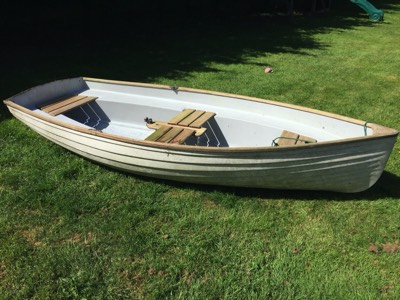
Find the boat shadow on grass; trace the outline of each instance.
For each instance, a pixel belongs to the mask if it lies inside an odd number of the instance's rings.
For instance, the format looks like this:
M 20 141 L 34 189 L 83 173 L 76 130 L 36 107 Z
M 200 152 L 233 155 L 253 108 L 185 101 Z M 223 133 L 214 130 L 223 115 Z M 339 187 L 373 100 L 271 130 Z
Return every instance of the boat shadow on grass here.
M 355 201 L 362 200 L 372 200 L 370 201 L 386 199 L 400 200 L 400 177 L 385 171 L 375 185 L 365 191 L 357 193 L 345 193 L 322 191 L 312 191 L 290 190 L 278 190 L 256 189 L 235 189 L 235 195 L 240 196 L 248 196 L 267 200 L 268 199 L 272 200 L 277 199 L 282 200 L 286 199 L 291 200 L 301 200 L 305 201 L 310 200 Z
M 8 119 L 12 118 L 12 116 L 10 112 L 8 110 L 6 106 L 7 105 L 1 105 L 4 103 L 0 102 L 0 124 L 4 121 Z
M 375 185 L 365 191 L 357 193 L 345 193 L 322 191 L 290 190 L 278 190 L 255 188 L 246 188 L 204 185 L 196 184 L 184 183 L 166 180 L 150 178 L 142 176 L 133 175 L 128 173 L 124 173 L 128 176 L 136 176 L 143 180 L 156 182 L 165 184 L 169 186 L 181 189 L 189 189 L 196 190 L 200 192 L 217 192 L 231 194 L 239 198 L 243 198 L 259 200 L 276 200 L 299 201 L 311 201 L 315 200 L 336 201 L 358 201 L 367 200 L 371 201 L 387 199 L 388 200 L 400 200 L 400 177 L 385 171 Z
M 152 181 L 155 183 L 161 183 L 176 188 L 185 190 L 186 189 L 196 190 L 200 192 L 218 192 L 227 194 L 231 194 L 239 198 L 251 200 L 277 200 L 300 201 L 312 201 L 316 200 L 335 201 L 360 201 L 365 200 L 369 201 L 382 200 L 400 200 L 400 177 L 394 174 L 385 171 L 377 183 L 370 188 L 362 192 L 356 193 L 345 193 L 322 191 L 292 190 L 278 190 L 255 188 L 248 188 L 232 187 L 186 183 L 146 177 L 138 175 L 133 175 L 129 173 L 124 173 L 128 176 L 134 176 L 145 181 Z M 111 171 L 116 171 L 107 167 Z

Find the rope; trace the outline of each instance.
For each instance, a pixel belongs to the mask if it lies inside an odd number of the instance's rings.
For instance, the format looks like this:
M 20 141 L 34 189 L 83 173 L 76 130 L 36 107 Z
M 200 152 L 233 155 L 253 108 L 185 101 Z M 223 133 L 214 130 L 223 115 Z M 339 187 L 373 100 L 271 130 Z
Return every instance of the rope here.
M 279 137 L 278 137 L 274 139 L 273 140 L 271 146 L 279 146 L 279 145 L 276 141 L 276 140 L 281 138 L 286 139 L 294 140 L 296 141 L 299 139 L 297 138 L 287 137 L 281 136 Z
M 367 136 L 367 132 L 368 128 L 367 124 L 369 123 L 367 120 L 363 126 L 364 126 L 364 132 L 365 136 Z

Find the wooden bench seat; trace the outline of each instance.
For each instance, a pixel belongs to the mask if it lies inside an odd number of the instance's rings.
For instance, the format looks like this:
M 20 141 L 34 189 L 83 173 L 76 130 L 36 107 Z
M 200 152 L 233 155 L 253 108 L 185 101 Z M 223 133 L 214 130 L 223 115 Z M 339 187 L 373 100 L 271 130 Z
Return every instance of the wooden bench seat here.
M 202 110 L 186 109 L 171 119 L 168 123 L 168 124 L 173 125 L 188 126 L 186 127 L 200 128 L 203 124 L 216 115 L 215 113 L 211 112 L 207 112 Z
M 192 135 L 199 136 L 203 134 L 207 130 L 201 126 L 217 114 L 212 112 L 208 112 L 201 110 L 189 109 L 185 109 L 180 113 L 167 122 L 158 121 L 146 124 L 150 128 L 157 130 L 146 138 L 147 141 L 154 141 L 163 143 L 182 144 Z
M 98 97 L 79 95 L 73 95 L 75 96 L 71 96 L 59 99 L 50 104 L 45 105 L 39 108 L 43 111 L 44 111 L 53 116 L 56 116 L 63 113 L 68 111 L 74 108 L 90 102 L 96 100 Z
M 300 145 L 302 144 L 315 143 L 317 142 L 317 140 L 313 138 L 295 133 L 290 131 L 284 130 L 283 131 L 277 142 L 277 145 L 280 146 Z

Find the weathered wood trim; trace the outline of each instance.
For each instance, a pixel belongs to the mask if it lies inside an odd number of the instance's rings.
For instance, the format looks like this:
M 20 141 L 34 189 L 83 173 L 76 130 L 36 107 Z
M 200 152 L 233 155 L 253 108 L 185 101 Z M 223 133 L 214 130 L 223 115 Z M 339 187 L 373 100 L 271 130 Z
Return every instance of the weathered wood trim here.
M 190 115 L 196 111 L 195 109 L 184 109 L 184 110 L 175 116 L 169 121 L 168 120 L 168 124 L 174 125 L 178 125 L 181 121 L 185 119 Z
M 184 119 L 178 123 L 179 125 L 184 126 L 193 127 L 190 125 L 205 113 L 205 111 L 200 110 L 196 110 Z
M 189 138 L 189 137 L 193 135 L 194 131 L 193 129 L 192 129 L 187 128 L 183 129 L 181 133 L 180 133 L 176 136 L 169 142 L 172 144 L 183 144 L 185 140 Z M 193 147 L 192 145 L 191 147 Z
M 190 124 L 190 127 L 194 127 L 199 128 L 205 123 L 216 115 L 216 113 L 212 112 L 205 112 L 205 113 L 200 116 L 200 117 Z
M 190 127 L 178 125 L 173 125 L 169 123 L 160 121 L 157 121 L 152 123 L 146 124 L 147 127 L 151 129 L 156 129 L 157 131 L 160 127 L 165 126 L 167 126 L 171 128 L 183 128 L 181 129 L 189 128 L 193 130 L 194 131 L 196 136 L 199 136 L 203 134 L 207 129 L 208 128 L 200 128 Z M 146 140 L 148 140 L 147 137 Z
M 215 113 L 192 109 L 184 109 L 184 110 L 167 122 L 157 121 L 152 123 L 148 123 L 146 127 L 157 130 L 144 140 L 153 141 L 164 143 L 168 143 L 173 140 L 175 140 L 175 137 L 183 131 L 183 129 L 191 129 L 186 131 L 178 139 L 180 144 L 184 143 L 184 141 L 194 133 L 196 136 L 200 136 L 208 129 L 200 127 L 212 117 L 216 115 Z
M 173 128 L 167 125 L 162 125 L 155 131 L 146 138 L 147 141 L 156 141 Z
M 286 130 L 283 130 L 283 131 L 277 142 L 278 146 L 288 146 L 301 145 L 311 143 L 316 143 L 317 141 L 316 139 Z
M 99 97 L 88 96 L 82 95 L 75 95 L 73 96 L 65 97 L 54 101 L 53 103 L 40 107 L 41 109 L 42 110 L 53 116 L 56 116 L 77 107 L 95 100 Z
M 158 140 L 157 138 L 157 142 L 165 143 L 169 143 L 172 140 L 183 131 L 183 128 L 173 127 L 166 133 L 161 137 Z
M 284 130 L 281 135 L 278 141 L 278 146 L 289 146 L 296 145 L 299 137 L 299 134 L 285 130 Z

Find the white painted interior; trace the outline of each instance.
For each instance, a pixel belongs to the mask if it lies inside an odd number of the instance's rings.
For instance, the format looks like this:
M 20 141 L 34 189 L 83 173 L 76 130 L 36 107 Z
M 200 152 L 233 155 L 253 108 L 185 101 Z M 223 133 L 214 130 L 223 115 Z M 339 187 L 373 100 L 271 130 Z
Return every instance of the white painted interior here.
M 327 141 L 361 136 L 365 135 L 364 126 L 315 114 L 305 111 L 301 111 L 287 107 L 223 96 L 182 91 L 175 92 L 171 90 L 158 89 L 143 87 L 114 85 L 95 82 L 88 82 L 89 89 L 84 94 L 100 97 L 96 101 L 107 114 L 111 121 L 109 127 L 102 131 L 124 135 L 128 133 L 129 137 L 140 138 L 146 137 L 151 132 L 145 127 L 144 118 L 149 116 L 154 120 L 167 121 L 184 109 L 189 108 L 200 109 L 217 113 L 215 119 L 230 147 L 243 146 L 270 146 L 273 140 L 280 136 L 282 130 L 288 130 L 323 141 Z
M 361 125 L 304 110 L 300 110 L 273 103 L 251 101 L 239 97 L 187 91 L 148 87 L 130 85 L 85 81 L 81 78 L 75 78 L 39 86 L 14 97 L 13 101 L 42 114 L 47 114 L 36 108 L 41 104 L 51 101 L 71 92 L 98 97 L 95 103 L 86 104 L 54 118 L 76 125 L 93 128 L 104 132 L 137 139 L 144 139 L 154 131 L 147 128 L 144 120 L 145 116 L 160 121 L 167 121 L 186 108 L 200 109 L 216 113 L 215 120 L 206 125 L 208 129 L 202 143 L 197 140 L 189 140 L 187 144 L 192 144 L 237 147 L 270 146 L 280 135 L 283 130 L 287 130 L 316 139 L 319 142 L 358 137 L 365 135 L 365 127 Z M 227 142 L 220 143 L 221 138 Z M 369 128 L 367 134 L 372 134 Z M 219 126 L 220 133 L 213 134 L 218 131 Z

